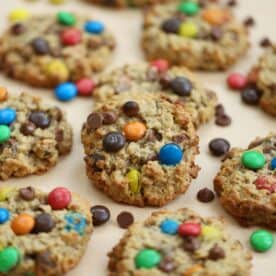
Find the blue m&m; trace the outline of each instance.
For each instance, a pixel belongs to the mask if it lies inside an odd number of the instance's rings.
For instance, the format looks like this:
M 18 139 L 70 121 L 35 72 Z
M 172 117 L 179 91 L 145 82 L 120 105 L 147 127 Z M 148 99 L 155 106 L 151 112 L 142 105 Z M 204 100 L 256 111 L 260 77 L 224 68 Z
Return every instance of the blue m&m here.
M 15 121 L 16 117 L 16 111 L 14 109 L 10 108 L 3 108 L 5 109 L 0 109 L 0 125 L 8 125 Z
M 105 28 L 103 23 L 99 21 L 90 20 L 92 21 L 87 21 L 84 26 L 85 31 L 92 34 L 101 34 L 104 30 Z
M 70 82 L 66 82 L 59 85 L 55 88 L 55 95 L 58 100 L 63 101 L 70 101 L 74 99 L 77 95 L 77 88 L 75 84 Z
M 159 155 L 159 160 L 161 164 L 172 166 L 176 165 L 181 162 L 183 155 L 182 149 L 181 149 L 179 145 L 172 143 L 164 145 L 160 150 Z
M 274 157 L 271 161 L 270 166 L 272 170 L 275 170 L 276 168 L 276 157 Z
M 2 224 L 9 220 L 10 216 L 10 214 L 8 210 L 4 208 L 0 208 L 0 224 Z
M 171 219 L 167 219 L 161 222 L 163 223 L 160 224 L 160 228 L 162 232 L 170 235 L 174 235 L 177 234 L 179 225 L 180 224 L 176 221 Z

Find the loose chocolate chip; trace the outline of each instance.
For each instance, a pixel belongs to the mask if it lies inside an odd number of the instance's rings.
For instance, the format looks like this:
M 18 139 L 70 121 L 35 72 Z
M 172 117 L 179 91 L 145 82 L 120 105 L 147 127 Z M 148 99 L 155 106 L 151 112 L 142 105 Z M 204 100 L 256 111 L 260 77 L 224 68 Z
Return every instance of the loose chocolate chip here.
M 226 114 L 220 114 L 222 115 L 218 115 L 216 118 L 215 123 L 220 126 L 226 126 L 230 125 L 232 121 L 231 117 Z
M 190 96 L 192 89 L 192 83 L 187 78 L 183 77 L 177 77 L 170 82 L 170 86 L 174 93 L 180 96 Z
M 222 104 L 218 104 L 215 108 L 215 115 L 217 116 L 226 114 L 225 113 L 225 109 L 223 105 Z
M 50 252 L 47 250 L 36 254 L 36 271 L 43 272 L 49 271 L 49 269 L 53 270 L 56 265 L 56 264 L 52 257 Z M 41 275 L 43 275 L 42 273 Z
M 88 116 L 87 121 L 87 126 L 89 130 L 94 130 L 102 126 L 104 118 L 103 115 L 97 112 L 93 113 L 92 113 Z
M 271 40 L 270 42 L 269 38 L 265 37 L 267 38 L 263 38 L 260 42 L 260 46 L 264 48 L 269 47 L 272 45 Z
M 158 266 L 158 268 L 162 271 L 166 273 L 174 271 L 176 267 L 174 262 L 172 258 L 169 256 L 165 256 L 161 261 Z
M 212 40 L 216 41 L 220 40 L 223 35 L 223 32 L 221 28 L 219 27 L 213 27 L 211 30 L 210 37 L 211 35 Z
M 233 7 L 237 5 L 237 1 L 235 0 L 229 0 L 227 4 L 228 6 Z
M 36 128 L 36 125 L 34 123 L 30 122 L 25 122 L 27 123 L 23 123 L 20 128 L 20 132 L 24 135 L 27 136 L 32 135 Z
M 103 141 L 103 147 L 106 152 L 116 152 L 123 148 L 126 142 L 125 137 L 119 132 L 110 132 L 104 136 Z
M 221 156 L 225 154 L 229 151 L 230 147 L 230 143 L 225 139 L 221 138 L 215 138 L 209 142 L 209 149 L 212 155 L 217 156 Z
M 207 203 L 213 201 L 215 197 L 214 192 L 211 190 L 207 188 L 202 188 L 204 189 L 199 190 L 197 194 L 197 199 L 201 202 Z
M 128 228 L 132 223 L 133 225 L 134 219 L 134 218 L 132 214 L 130 212 L 124 211 L 125 212 L 121 212 L 117 217 L 117 222 L 120 228 L 124 228 L 124 229 Z
M 209 250 L 209 253 L 208 258 L 215 261 L 219 259 L 221 259 L 225 258 L 225 251 L 220 247 L 216 244 L 214 247 Z
M 260 102 L 259 101 L 261 94 L 259 90 L 257 88 L 253 87 L 248 87 L 241 93 L 242 101 L 247 104 L 250 105 L 256 105 Z
M 33 123 L 38 127 L 42 129 L 49 127 L 51 121 L 47 113 L 40 111 L 35 111 L 31 113 L 29 117 L 29 120 Z
M 108 208 L 102 205 L 96 205 L 92 207 L 91 207 L 90 211 L 91 211 L 93 221 L 93 225 L 96 226 L 97 226 L 101 225 L 107 222 L 110 218 L 110 212 Z
M 49 45 L 47 41 L 45 39 L 38 37 L 39 38 L 35 38 L 31 43 L 32 46 L 36 54 L 40 55 L 44 55 L 49 53 L 50 49 L 49 50 Z
M 103 115 L 103 123 L 107 125 L 109 125 L 115 123 L 117 119 L 117 117 L 116 113 L 111 111 L 106 111 L 108 112 L 105 112 L 101 115 Z
M 23 31 L 24 33 L 26 29 L 24 25 L 20 23 L 17 23 L 13 25 L 12 24 L 11 31 L 14 35 L 19 35 L 23 33 Z
M 164 32 L 169 33 L 178 33 L 181 22 L 182 21 L 177 18 L 173 18 L 169 19 L 163 22 L 161 27 Z
M 54 227 L 55 227 L 55 223 L 51 215 L 46 213 L 44 213 L 37 215 L 35 218 L 35 225 L 33 231 L 35 233 L 39 233 L 43 232 L 46 233 L 51 232 Z
M 195 237 L 188 236 L 183 239 L 184 244 L 183 242 L 183 249 L 189 252 L 193 252 L 200 248 L 201 242 L 199 238 Z
M 246 27 L 250 27 L 255 25 L 255 21 L 254 18 L 250 16 L 251 17 L 247 17 L 244 21 L 243 23 Z
M 35 192 L 34 188 L 30 187 L 25 187 L 27 188 L 22 188 L 19 190 L 19 194 L 21 198 L 27 201 L 32 201 L 35 197 Z
M 124 113 L 128 116 L 137 116 L 139 112 L 140 109 L 138 103 L 134 101 L 129 101 L 125 103 L 122 108 Z
M 104 167 L 104 163 L 105 157 L 102 155 L 95 153 L 91 155 L 91 157 L 93 161 L 93 167 L 95 171 L 102 171 Z
M 162 140 L 162 134 L 160 133 L 155 129 L 149 129 L 147 133 L 147 138 L 146 136 L 147 141 L 152 142 L 157 140 L 160 141 Z

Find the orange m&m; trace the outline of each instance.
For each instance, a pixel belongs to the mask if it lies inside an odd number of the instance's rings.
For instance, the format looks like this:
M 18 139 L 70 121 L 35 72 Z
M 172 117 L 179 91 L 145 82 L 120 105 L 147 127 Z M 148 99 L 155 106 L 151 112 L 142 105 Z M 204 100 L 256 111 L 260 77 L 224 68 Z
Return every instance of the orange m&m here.
M 124 133 L 127 140 L 133 141 L 137 141 L 142 138 L 145 134 L 146 130 L 146 126 L 143 123 L 139 122 L 128 122 L 124 127 Z
M 220 25 L 224 23 L 229 20 L 230 16 L 228 12 L 225 10 L 219 8 L 215 8 L 214 7 L 207 9 L 203 11 L 202 16 L 204 20 L 213 25 Z
M 27 234 L 31 232 L 35 224 L 35 220 L 34 219 L 31 215 L 27 214 L 21 214 L 14 218 L 11 223 L 11 227 L 15 234 L 18 235 L 22 235 Z

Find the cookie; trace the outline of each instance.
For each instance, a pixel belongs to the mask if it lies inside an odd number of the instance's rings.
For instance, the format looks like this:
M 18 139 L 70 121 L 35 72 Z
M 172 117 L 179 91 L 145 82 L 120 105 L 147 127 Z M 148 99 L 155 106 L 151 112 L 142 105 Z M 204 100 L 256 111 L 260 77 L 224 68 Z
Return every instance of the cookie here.
M 93 184 L 114 200 L 120 202 L 138 206 L 162 206 L 186 191 L 192 179 L 197 176 L 198 167 L 194 162 L 195 156 L 198 152 L 198 138 L 190 118 L 183 107 L 179 104 L 170 102 L 152 93 L 127 92 L 118 95 L 98 108 L 88 116 L 82 130 L 82 141 L 85 151 L 86 172 Z
M 0 179 L 5 180 L 12 176 L 17 177 L 21 177 L 33 174 L 42 174 L 46 172 L 58 162 L 59 157 L 69 153 L 72 147 L 72 131 L 71 127 L 67 121 L 64 114 L 58 107 L 46 105 L 40 98 L 23 93 L 20 95 L 15 95 L 7 94 L 3 88 L 0 92 Z M 4 93 L 1 99 L 1 91 Z
M 51 15 L 34 15 L 25 20 L 12 24 L 0 39 L 0 69 L 7 75 L 12 78 L 28 83 L 33 86 L 46 87 L 53 87 L 60 83 L 68 81 L 77 81 L 85 77 L 90 77 L 95 72 L 101 71 L 105 67 L 109 60 L 115 45 L 114 38 L 101 21 L 93 20 L 68 12 L 58 12 L 57 14 Z
M 244 275 L 242 276 L 250 275 L 251 263 L 251 254 L 245 250 L 239 241 L 234 239 L 226 232 L 222 221 L 214 218 L 202 218 L 196 213 L 188 209 L 184 208 L 176 211 L 161 211 L 155 212 L 147 219 L 143 222 L 137 223 L 129 228 L 120 241 L 109 254 L 109 276 L 146 275 L 157 275 L 191 276 L 194 275 L 203 276 L 208 275 L 217 276 Z
M 262 225 L 272 229 L 276 229 L 276 168 L 276 133 L 272 133 L 264 138 L 259 138 L 253 141 L 246 150 L 238 148 L 233 148 L 228 154 L 222 164 L 221 168 L 214 181 L 214 186 L 220 202 L 227 212 L 229 212 L 242 226 L 258 225 Z
M 155 4 L 157 3 L 168 2 L 171 0 L 86 0 L 89 2 L 98 4 L 103 6 L 120 8 L 137 7 L 142 7 Z
M 139 63 L 126 65 L 115 69 L 107 73 L 102 73 L 97 82 L 97 85 L 93 93 L 95 99 L 100 102 L 104 102 L 114 95 L 127 91 L 140 92 L 140 91 L 158 93 L 172 101 L 182 103 L 189 114 L 191 115 L 193 122 L 196 127 L 210 120 L 214 115 L 217 102 L 217 98 L 215 93 L 207 89 L 203 88 L 202 84 L 196 79 L 192 73 L 185 68 L 176 66 L 168 67 L 168 64 L 166 60 L 157 60 L 151 63 Z
M 15 276 L 29 275 L 46 276 L 59 276 L 63 275 L 77 265 L 85 251 L 93 229 L 91 216 L 88 203 L 65 188 L 60 187 L 53 190 L 49 193 L 42 192 L 41 190 L 32 187 L 14 188 L 5 186 L 0 188 L 0 210 L 1 216 L 0 225 L 0 275 Z
M 229 7 L 213 1 L 200 1 L 192 1 L 177 2 L 152 6 L 145 11 L 144 18 L 142 45 L 147 59 L 152 60 L 158 58 L 165 58 L 172 64 L 185 66 L 192 69 L 210 70 L 225 70 L 243 56 L 249 47 L 248 34 L 247 28 L 242 24 L 238 22 Z
M 256 93 L 259 94 L 258 100 L 260 105 L 264 111 L 276 117 L 276 80 L 275 82 L 276 76 L 276 44 L 270 46 L 262 56 L 259 60 L 258 65 L 254 66 L 248 76 L 251 85 L 256 85 L 257 89 Z

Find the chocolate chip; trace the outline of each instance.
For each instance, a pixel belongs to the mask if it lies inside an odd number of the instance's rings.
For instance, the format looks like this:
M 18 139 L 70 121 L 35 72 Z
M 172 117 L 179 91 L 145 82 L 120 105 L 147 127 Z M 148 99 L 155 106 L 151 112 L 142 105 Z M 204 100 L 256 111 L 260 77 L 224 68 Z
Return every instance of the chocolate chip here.
M 122 108 L 124 113 L 128 116 L 130 117 L 133 116 L 137 116 L 139 112 L 140 109 L 138 103 L 134 101 L 129 101 L 125 103 Z
M 169 19 L 163 22 L 161 26 L 162 30 L 167 33 L 178 33 L 181 22 L 181 20 L 177 18 L 173 18 Z
M 267 38 L 263 38 L 260 42 L 260 46 L 264 48 L 270 47 L 272 44 L 270 40 L 268 39 L 270 38 L 265 37 Z
M 35 38 L 31 43 L 32 46 L 36 54 L 40 55 L 44 55 L 49 53 L 50 49 L 49 50 L 49 45 L 47 41 L 45 39 L 38 37 L 39 38 Z
M 255 25 L 255 21 L 254 18 L 250 16 L 251 17 L 247 17 L 244 21 L 243 23 L 246 27 L 250 27 Z
M 47 271 L 48 273 L 49 269 L 53 270 L 56 265 L 56 263 L 52 257 L 51 253 L 47 250 L 46 251 L 40 252 L 36 254 L 35 263 L 36 261 L 36 272 L 40 272 L 37 274 L 44 275 L 46 274 L 39 274 Z
M 51 232 L 54 227 L 55 227 L 55 223 L 51 215 L 46 213 L 44 213 L 37 215 L 35 218 L 35 225 L 33 231 L 33 233 L 40 233 L 42 232 L 47 233 Z
M 21 198 L 27 201 L 32 201 L 35 197 L 35 191 L 33 187 L 25 187 L 27 188 L 22 188 L 19 190 L 19 194 Z
M 147 141 L 152 142 L 157 140 L 160 141 L 162 140 L 162 134 L 160 133 L 155 129 L 149 129 L 147 132 L 147 138 L 146 136 Z
M 20 23 L 17 23 L 11 26 L 11 32 L 15 35 L 19 35 L 23 33 L 23 31 L 24 33 L 26 29 L 24 25 Z
M 20 132 L 24 135 L 27 136 L 32 135 L 36 128 L 36 125 L 34 123 L 30 122 L 25 122 L 27 123 L 23 123 L 20 128 Z
M 87 121 L 87 126 L 89 130 L 94 130 L 102 126 L 104 117 L 103 116 L 103 115 L 97 112 L 93 113 L 92 113 L 88 116 Z
M 229 151 L 230 147 L 230 143 L 225 139 L 221 138 L 215 138 L 209 142 L 209 149 L 212 155 L 217 156 L 221 156 L 225 154 Z
M 202 188 L 204 189 L 199 190 L 197 194 L 197 199 L 201 202 L 206 203 L 210 202 L 214 200 L 215 196 L 213 191 L 207 188 Z
M 40 111 L 35 111 L 31 113 L 29 117 L 29 120 L 33 123 L 38 127 L 42 129 L 47 129 L 45 128 L 49 127 L 51 121 L 47 113 Z
M 188 236 L 183 239 L 183 249 L 189 252 L 193 252 L 200 248 L 201 244 L 200 238 L 199 240 L 197 237 Z
M 103 123 L 107 125 L 109 125 L 115 123 L 117 119 L 117 114 L 115 112 L 111 111 L 107 111 L 107 112 L 102 113 L 103 117 Z
M 58 143 L 59 143 L 63 141 L 64 139 L 64 131 L 62 129 L 58 129 L 57 131 L 56 129 L 55 138 Z
M 103 141 L 103 147 L 106 152 L 116 152 L 123 148 L 126 142 L 125 137 L 119 132 L 110 132 L 104 136 Z
M 93 161 L 93 167 L 95 171 L 102 171 L 104 167 L 104 163 L 105 157 L 102 155 L 95 153 L 91 155 L 91 157 Z
M 130 212 L 124 211 L 125 212 L 121 212 L 117 217 L 117 222 L 120 228 L 124 228 L 124 229 L 128 228 L 132 223 L 133 225 L 134 219 L 134 218 L 132 214 Z
M 221 259 L 225 258 L 225 251 L 220 247 L 216 244 L 214 247 L 209 250 L 208 258 L 215 261 L 219 259 Z
M 226 114 L 220 114 L 222 115 L 218 115 L 216 118 L 215 123 L 220 126 L 226 126 L 230 125 L 232 121 L 231 117 Z
M 211 35 L 212 40 L 216 41 L 220 40 L 223 35 L 223 32 L 221 28 L 219 27 L 213 27 L 211 30 L 210 37 Z
M 248 87 L 241 93 L 242 101 L 247 104 L 250 105 L 257 105 L 259 102 L 261 94 L 259 90 L 257 88 L 253 87 Z
M 170 82 L 170 86 L 174 93 L 180 96 L 190 96 L 192 89 L 192 83 L 187 78 L 183 77 L 177 77 Z
M 189 139 L 189 138 L 186 133 L 183 133 L 172 137 L 172 141 L 178 144 L 182 143 L 184 141 Z
M 226 114 L 225 113 L 225 109 L 223 105 L 222 104 L 218 104 L 215 108 L 215 115 L 217 116 Z
M 158 268 L 162 271 L 166 273 L 171 272 L 175 270 L 176 266 L 173 260 L 170 256 L 165 256 L 161 261 L 158 266 Z
M 237 1 L 235 0 L 229 0 L 227 4 L 228 6 L 233 7 L 237 5 Z
M 96 226 L 97 226 L 101 225 L 107 222 L 110 218 L 110 212 L 108 208 L 102 205 L 96 205 L 92 207 L 91 207 L 90 211 L 91 211 L 93 221 L 93 225 Z

